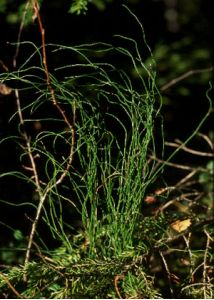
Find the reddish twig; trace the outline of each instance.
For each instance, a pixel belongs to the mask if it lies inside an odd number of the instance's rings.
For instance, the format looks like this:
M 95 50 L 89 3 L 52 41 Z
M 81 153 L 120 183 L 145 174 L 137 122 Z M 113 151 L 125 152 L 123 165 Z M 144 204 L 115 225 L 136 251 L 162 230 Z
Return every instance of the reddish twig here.
M 60 114 L 67 125 L 71 133 L 71 141 L 70 150 L 67 163 L 64 169 L 58 179 L 54 183 L 48 182 L 45 188 L 42 187 L 37 168 L 35 157 L 32 152 L 31 139 L 28 135 L 24 127 L 25 121 L 22 112 L 18 89 L 14 90 L 16 99 L 18 115 L 19 116 L 20 124 L 23 125 L 21 134 L 24 140 L 26 145 L 25 150 L 27 152 L 30 162 L 29 166 L 26 167 L 31 171 L 33 175 L 32 177 L 35 183 L 39 197 L 39 203 L 37 209 L 35 218 L 32 224 L 26 252 L 24 265 L 26 266 L 29 261 L 31 248 L 36 230 L 37 224 L 40 217 L 43 206 L 48 194 L 53 187 L 61 183 L 67 174 L 71 166 L 73 159 L 74 146 L 75 136 L 73 127 L 75 122 L 75 103 L 73 110 L 73 118 L 72 123 L 69 121 L 65 113 L 61 108 L 57 101 L 54 90 L 51 84 L 50 76 L 48 68 L 46 49 L 45 40 L 45 31 L 43 27 L 42 21 L 39 10 L 39 5 L 37 0 L 28 0 L 26 4 L 19 30 L 17 44 L 15 54 L 13 58 L 13 65 L 14 69 L 16 69 L 21 37 L 21 34 L 23 30 L 26 13 L 29 7 L 30 2 L 35 13 L 34 14 L 33 19 L 37 19 L 38 21 L 39 30 L 41 35 L 42 51 L 43 63 L 47 86 L 50 93 L 53 105 L 55 106 Z M 25 282 L 27 277 L 24 277 Z
M 43 26 L 41 17 L 39 11 L 39 6 L 37 0 L 33 0 L 33 6 L 35 14 L 35 16 L 38 20 L 38 24 L 41 36 L 42 48 L 43 62 L 46 78 L 47 86 L 49 90 L 51 97 L 53 105 L 55 106 L 63 118 L 64 120 L 71 132 L 72 138 L 71 147 L 68 161 L 67 166 L 62 174 L 55 184 L 56 185 L 57 185 L 62 182 L 62 181 L 67 174 L 69 170 L 72 163 L 73 157 L 73 153 L 75 137 L 74 130 L 73 126 L 75 122 L 75 105 L 74 103 L 73 114 L 73 120 L 72 125 L 69 121 L 65 113 L 61 108 L 57 100 L 55 95 L 55 91 L 52 86 L 51 83 L 49 71 L 48 67 L 46 50 L 45 35 L 45 30 Z
M 31 248 L 36 230 L 37 224 L 47 195 L 52 188 L 57 185 L 61 183 L 67 174 L 71 166 L 73 160 L 73 156 L 74 142 L 75 138 L 73 126 L 75 121 L 75 107 L 74 105 L 73 118 L 73 124 L 70 123 L 65 113 L 61 108 L 57 101 L 55 94 L 55 91 L 51 85 L 50 76 L 48 68 L 46 49 L 45 38 L 45 31 L 42 22 L 39 10 L 39 6 L 37 0 L 32 0 L 32 3 L 35 15 L 34 18 L 37 18 L 40 32 L 41 35 L 42 49 L 43 62 L 46 79 L 47 86 L 50 93 L 53 105 L 55 106 L 61 115 L 71 132 L 72 138 L 70 150 L 69 157 L 67 164 L 64 170 L 57 181 L 53 185 L 49 184 L 47 186 L 43 193 L 40 193 L 40 200 L 38 205 L 35 219 L 32 225 L 25 259 L 25 267 L 29 261 Z M 36 178 L 36 184 L 39 188 L 40 185 Z M 34 176 L 38 173 L 34 174 Z M 33 168 L 33 161 L 32 166 Z

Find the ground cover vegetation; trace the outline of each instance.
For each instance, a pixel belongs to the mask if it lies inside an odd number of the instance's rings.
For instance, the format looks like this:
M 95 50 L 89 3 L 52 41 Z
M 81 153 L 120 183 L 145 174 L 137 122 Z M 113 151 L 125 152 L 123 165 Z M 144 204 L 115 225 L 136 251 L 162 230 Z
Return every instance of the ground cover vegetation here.
M 23 221 L 28 230 L 26 235 L 19 228 L 13 228 L 12 223 L 0 220 L 1 224 L 13 237 L 1 250 L 0 292 L 2 298 L 170 298 L 213 298 L 213 207 L 213 180 L 214 174 L 213 133 L 205 134 L 200 131 L 213 114 L 212 99 L 213 86 L 208 79 L 203 99 L 203 115 L 192 132 L 188 133 L 185 140 L 165 141 L 164 118 L 162 111 L 164 104 L 163 94 L 165 90 L 194 73 L 209 73 L 213 71 L 212 67 L 202 69 L 187 73 L 159 88 L 156 59 L 147 42 L 142 24 L 127 6 L 122 7 L 141 33 L 140 43 L 131 36 L 115 35 L 112 43 L 97 42 L 78 45 L 46 44 L 44 25 L 40 13 L 39 4 L 36 0 L 27 2 L 22 12 L 18 42 L 14 45 L 13 72 L 1 61 L 1 67 L 5 70 L 0 75 L 0 90 L 2 97 L 14 97 L 15 111 L 8 121 L 17 126 L 16 134 L 1 138 L 0 147 L 16 147 L 20 167 L 0 173 L 0 181 L 20 182 L 27 196 L 22 199 L 0 199 L 0 204 L 24 212 Z M 39 45 L 29 41 L 22 41 L 21 36 L 28 11 L 36 22 L 41 41 Z M 59 62 L 61 56 L 72 57 L 72 63 L 57 65 L 50 71 L 48 62 L 52 55 Z M 200 165 L 180 162 L 183 154 L 202 157 L 204 162 Z M 70 12 L 75 13 L 86 12 L 88 1 L 75 1 Z M 22 49 L 28 49 L 29 54 L 20 65 L 18 60 Z M 196 149 L 191 147 L 193 142 L 203 146 Z M 173 172 L 177 175 L 172 179 L 167 176 Z M 54 246 L 48 244 L 50 240 L 54 241 Z

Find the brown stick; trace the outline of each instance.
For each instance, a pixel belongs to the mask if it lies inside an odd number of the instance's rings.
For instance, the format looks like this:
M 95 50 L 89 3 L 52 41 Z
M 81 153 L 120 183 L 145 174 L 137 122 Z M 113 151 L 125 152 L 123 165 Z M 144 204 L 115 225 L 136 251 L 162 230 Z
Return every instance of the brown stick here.
M 42 51 L 43 63 L 46 79 L 47 86 L 50 93 L 53 105 L 57 108 L 63 119 L 69 128 L 71 133 L 71 143 L 69 155 L 67 164 L 59 178 L 54 184 L 48 183 L 46 184 L 46 188 L 42 188 L 37 169 L 35 158 L 33 155 L 31 145 L 31 140 L 24 128 L 25 121 L 22 112 L 18 89 L 15 89 L 15 93 L 18 113 L 20 124 L 24 126 L 21 134 L 25 142 L 26 147 L 26 151 L 28 155 L 30 162 L 30 166 L 27 168 L 32 171 L 34 180 L 39 196 L 39 203 L 37 209 L 35 218 L 32 224 L 31 230 L 29 238 L 26 252 L 24 265 L 26 266 L 29 261 L 30 257 L 30 253 L 38 221 L 39 220 L 44 203 L 48 194 L 53 187 L 61 183 L 67 174 L 71 166 L 73 159 L 73 153 L 75 136 L 73 126 L 75 122 L 75 103 L 73 110 L 73 118 L 72 123 L 69 121 L 65 113 L 61 108 L 57 101 L 55 96 L 55 92 L 51 84 L 50 76 L 48 68 L 46 49 L 45 42 L 45 32 L 39 11 L 39 5 L 37 0 L 28 0 L 26 4 L 19 30 L 17 44 L 15 54 L 13 58 L 13 66 L 15 70 L 17 63 L 17 58 L 19 53 L 19 49 L 21 37 L 21 34 L 23 30 L 25 18 L 30 2 L 34 10 L 34 14 L 33 19 L 37 18 L 38 22 L 39 30 L 41 35 Z M 26 276 L 24 276 L 24 280 L 27 281 Z
M 168 89 L 179 82 L 193 75 L 202 73 L 206 72 L 210 72 L 214 71 L 214 67 L 212 66 L 208 68 L 207 68 L 191 70 L 185 73 L 170 81 L 161 87 L 160 89 L 162 92 Z
M 176 148 L 180 147 L 180 149 L 184 151 L 192 154 L 195 155 L 207 157 L 214 157 L 214 153 L 204 152 L 196 150 L 189 148 L 184 145 L 182 146 L 183 142 L 178 139 L 177 140 L 176 138 L 175 143 L 169 142 L 165 142 L 166 147 L 167 146 L 176 147 Z

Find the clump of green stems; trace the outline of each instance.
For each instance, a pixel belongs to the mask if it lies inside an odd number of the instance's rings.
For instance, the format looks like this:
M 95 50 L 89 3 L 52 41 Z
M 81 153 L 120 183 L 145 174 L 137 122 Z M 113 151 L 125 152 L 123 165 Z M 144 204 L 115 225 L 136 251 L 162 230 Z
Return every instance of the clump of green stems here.
M 133 237 L 140 215 L 141 206 L 145 191 L 152 178 L 154 164 L 148 165 L 148 149 L 155 151 L 154 133 L 154 121 L 159 112 L 154 107 L 159 107 L 161 98 L 155 83 L 155 66 L 145 66 L 143 62 L 136 42 L 130 38 L 120 36 L 119 38 L 130 44 L 134 50 L 134 54 L 122 47 L 114 47 L 108 44 L 98 43 L 73 47 L 65 46 L 49 45 L 54 54 L 70 51 L 71 55 L 79 56 L 81 63 L 68 65 L 56 69 L 55 76 L 50 75 L 51 85 L 55 92 L 58 103 L 69 111 L 74 132 L 73 136 L 69 135 L 69 128 L 63 119 L 48 116 L 41 118 L 39 115 L 45 105 L 51 104 L 51 97 L 45 87 L 43 66 L 30 66 L 32 60 L 37 56 L 41 63 L 42 57 L 39 49 L 30 43 L 35 48 L 34 52 L 17 71 L 6 75 L 1 75 L 1 80 L 17 81 L 18 85 L 22 85 L 18 93 L 34 93 L 37 97 L 26 105 L 19 103 L 18 112 L 11 119 L 19 117 L 19 122 L 27 128 L 29 122 L 38 122 L 43 125 L 47 122 L 57 125 L 61 130 L 52 131 L 51 126 L 48 131 L 43 130 L 30 137 L 30 144 L 24 145 L 26 141 L 20 126 L 21 137 L 13 137 L 24 151 L 20 158 L 26 164 L 30 153 L 35 159 L 34 164 L 35 169 L 32 178 L 25 172 L 10 172 L 10 174 L 21 177 L 34 187 L 40 202 L 42 197 L 42 214 L 54 236 L 62 240 L 70 248 L 72 247 L 64 231 L 63 212 L 63 202 L 66 201 L 79 210 L 82 220 L 85 235 L 89 243 L 88 248 L 91 256 L 96 255 L 96 247 L 98 240 L 103 246 L 99 249 L 105 257 L 109 251 L 114 255 L 120 255 L 133 247 Z M 129 70 L 133 69 L 139 74 L 139 90 L 134 89 L 128 74 L 122 70 L 109 63 L 95 62 L 89 58 L 93 55 L 97 57 L 104 54 L 118 54 L 124 57 L 130 64 Z M 72 198 L 62 196 L 58 190 L 59 185 L 63 185 L 63 181 L 56 182 L 65 169 L 70 158 L 70 170 L 66 174 L 66 185 L 71 191 Z M 72 74 L 61 80 L 57 80 L 57 70 Z M 139 67 L 143 67 L 147 75 L 146 79 L 139 72 Z M 113 123 L 115 129 L 108 129 L 107 122 Z M 39 171 L 40 163 L 44 173 L 41 180 Z M 107 110 L 112 107 L 118 114 Z M 67 157 L 63 147 L 70 153 Z M 24 116 L 30 115 L 31 119 Z M 123 115 L 124 121 L 119 114 Z
M 35 194 L 39 204 L 30 204 L 36 208 L 37 214 L 35 226 L 41 217 L 48 225 L 54 237 L 61 240 L 68 250 L 73 251 L 72 244 L 65 230 L 70 225 L 65 223 L 63 218 L 64 202 L 75 208 L 80 213 L 89 256 L 120 256 L 134 248 L 134 235 L 137 230 L 141 216 L 142 202 L 147 188 L 155 179 L 164 166 L 157 168 L 155 162 L 149 163 L 148 156 L 150 150 L 154 155 L 156 146 L 154 136 L 155 119 L 159 115 L 161 104 L 161 97 L 155 82 L 155 64 L 148 66 L 144 64 L 137 44 L 132 38 L 117 36 L 128 44 L 132 51 L 127 48 L 101 43 L 90 44 L 73 47 L 57 45 L 48 45 L 54 55 L 65 52 L 79 57 L 80 63 L 58 67 L 55 71 L 56 75 L 50 74 L 50 82 L 61 110 L 65 109 L 71 114 L 63 119 L 51 116 L 39 117 L 43 107 L 54 106 L 49 91 L 44 80 L 44 71 L 40 49 L 30 43 L 23 43 L 23 47 L 29 44 L 34 47 L 35 51 L 16 72 L 1 75 L 1 80 L 17 81 L 18 85 L 24 85 L 19 89 L 20 93 L 34 93 L 37 98 L 24 105 L 18 102 L 18 111 L 11 119 L 19 118 L 20 125 L 27 128 L 28 123 L 37 122 L 42 124 L 51 123 L 57 130 L 42 130 L 29 138 L 26 130 L 20 127 L 20 137 L 12 137 L 23 150 L 20 160 L 26 165 L 30 161 L 32 176 L 25 172 L 10 172 L 1 176 L 14 175 L 23 179 L 34 186 Z M 135 71 L 139 78 L 139 88 L 135 89 L 127 72 L 116 67 L 110 63 L 94 62 L 91 56 L 98 57 L 104 55 L 118 54 L 126 59 L 130 64 L 129 69 Z M 40 60 L 41 66 L 32 67 L 30 61 L 36 57 Z M 70 190 L 71 197 L 65 196 L 59 190 L 60 186 Z M 68 75 L 62 80 L 57 80 L 57 72 L 64 72 Z M 194 132 L 185 143 L 189 141 L 198 130 L 205 119 L 206 115 Z M 139 66 L 145 70 L 144 77 L 139 71 Z M 151 51 L 145 42 L 145 49 Z M 180 149 L 178 147 L 169 159 Z M 31 119 L 24 116 L 30 115 Z M 113 123 L 113 127 L 107 125 Z M 38 171 L 42 168 L 43 172 Z M 34 239 L 34 233 L 31 238 Z
M 150 87 L 146 86 L 143 78 L 141 77 L 143 89 L 139 92 L 135 91 L 127 75 L 109 64 L 92 64 L 88 61 L 88 67 L 94 72 L 90 74 L 90 80 L 87 84 L 88 89 L 92 89 L 96 100 L 92 99 L 92 103 L 79 100 L 76 102 L 80 105 L 81 125 L 76 128 L 77 138 L 77 152 L 81 167 L 85 172 L 77 175 L 81 177 L 81 187 L 73 181 L 73 190 L 77 191 L 82 209 L 81 213 L 83 223 L 89 243 L 89 252 L 94 255 L 98 239 L 103 242 L 105 246 L 100 248 L 105 257 L 109 251 L 114 255 L 120 255 L 124 252 L 133 248 L 133 237 L 140 215 L 142 200 L 151 176 L 151 169 L 148 165 L 147 158 L 149 145 L 154 147 L 153 135 L 155 111 L 154 105 L 158 92 L 155 96 L 155 74 L 150 71 L 149 82 Z M 105 117 L 120 131 L 120 136 L 106 128 L 103 116 L 100 112 L 103 104 L 105 108 L 112 105 L 116 111 L 121 111 L 126 118 L 126 123 L 118 117 L 116 113 L 106 112 Z M 129 57 L 136 69 L 136 62 L 130 52 L 122 48 L 115 49 Z M 114 81 L 109 77 L 110 72 L 116 73 L 120 81 Z M 89 202 L 90 213 L 87 208 Z M 142 62 L 140 56 L 138 61 Z
M 21 149 L 20 161 L 23 166 L 23 171 L 11 171 L 1 174 L 0 177 L 15 176 L 25 181 L 27 185 L 31 185 L 34 192 L 32 201 L 20 204 L 33 206 L 36 216 L 32 223 L 25 260 L 25 268 L 19 273 L 20 277 L 36 266 L 29 261 L 33 242 L 44 242 L 36 235 L 37 223 L 43 220 L 47 225 L 54 238 L 62 242 L 62 248 L 58 248 L 52 257 L 59 265 L 68 266 L 68 262 L 74 264 L 79 261 L 84 252 L 85 265 L 78 269 L 79 274 L 87 273 L 90 265 L 92 277 L 98 269 L 100 278 L 106 271 L 112 283 L 112 276 L 120 275 L 119 280 L 126 273 L 122 285 L 127 295 L 137 297 L 148 288 L 146 295 L 152 297 L 157 296 L 157 291 L 153 289 L 153 283 L 150 277 L 146 275 L 142 266 L 137 269 L 136 264 L 141 264 L 142 257 L 149 251 L 148 247 L 154 246 L 156 235 L 159 241 L 166 232 L 166 227 L 160 218 L 142 218 L 142 203 L 148 187 L 157 179 L 166 164 L 199 130 L 211 111 L 211 101 L 207 90 L 209 105 L 208 111 L 194 131 L 185 142 L 172 153 L 170 157 L 160 165 L 154 160 L 148 159 L 150 153 L 155 156 L 157 146 L 155 140 L 156 118 L 160 118 L 162 99 L 156 84 L 155 63 L 143 33 L 143 49 L 149 54 L 152 65 L 145 64 L 136 41 L 128 37 L 116 36 L 117 43 L 124 46 L 114 46 L 104 43 L 96 43 L 77 46 L 45 45 L 54 58 L 65 54 L 72 58 L 78 58 L 78 62 L 59 67 L 47 74 L 41 49 L 29 42 L 20 43 L 21 47 L 32 47 L 34 51 L 16 71 L 0 75 L 1 83 L 17 84 L 14 90 L 18 111 L 12 116 L 10 121 L 18 121 L 18 135 L 2 139 L 1 144 L 11 138 Z M 77 247 L 79 237 L 71 239 L 68 233 L 74 223 L 72 219 L 68 222 L 64 215 L 65 210 L 78 212 L 82 223 L 81 244 Z M 127 70 L 122 69 L 115 64 L 101 61 L 109 57 L 119 61 L 117 57 L 126 62 Z M 59 297 L 60 293 L 65 297 L 75 295 L 66 287 L 64 292 L 53 284 L 55 290 L 54 295 Z M 137 88 L 130 78 L 132 72 L 138 75 Z M 39 129 L 29 133 L 30 124 L 37 124 Z M 150 240 L 142 240 L 143 233 L 138 234 L 139 230 L 146 233 Z M 157 147 L 163 151 L 163 133 L 161 129 L 162 144 Z M 109 269 L 112 257 L 116 263 Z M 50 271 L 44 263 L 44 274 Z M 126 258 L 135 261 L 127 263 Z M 29 94 L 33 98 L 28 100 Z M 111 296 L 115 297 L 115 290 Z M 118 291 L 116 296 L 121 296 Z M 144 75 L 140 70 L 144 69 Z M 118 269 L 114 270 L 117 264 Z

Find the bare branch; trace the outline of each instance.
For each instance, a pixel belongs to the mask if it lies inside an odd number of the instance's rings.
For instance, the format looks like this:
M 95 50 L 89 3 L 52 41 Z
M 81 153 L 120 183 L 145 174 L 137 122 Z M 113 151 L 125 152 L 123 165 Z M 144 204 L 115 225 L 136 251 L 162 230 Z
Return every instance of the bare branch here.
M 170 81 L 166 84 L 161 87 L 160 89 L 162 92 L 168 89 L 179 82 L 193 75 L 202 73 L 206 72 L 210 72 L 214 71 L 214 67 L 212 66 L 208 68 L 207 68 L 191 70 Z
M 198 172 L 201 171 L 206 171 L 206 169 L 205 168 L 197 167 L 197 168 L 185 165 L 178 164 L 165 161 L 154 156 L 155 155 L 150 155 L 149 157 L 160 163 L 164 163 L 167 167 L 168 166 L 184 170 L 188 170 L 192 171 L 193 170 L 197 170 Z
M 168 146 L 174 147 L 176 148 L 180 147 L 180 149 L 184 151 L 192 154 L 195 155 L 207 157 L 214 157 L 214 153 L 203 152 L 201 151 L 196 150 L 189 148 L 184 145 L 181 145 L 184 143 L 178 139 L 175 139 L 175 143 L 169 142 L 165 142 L 165 145 Z

